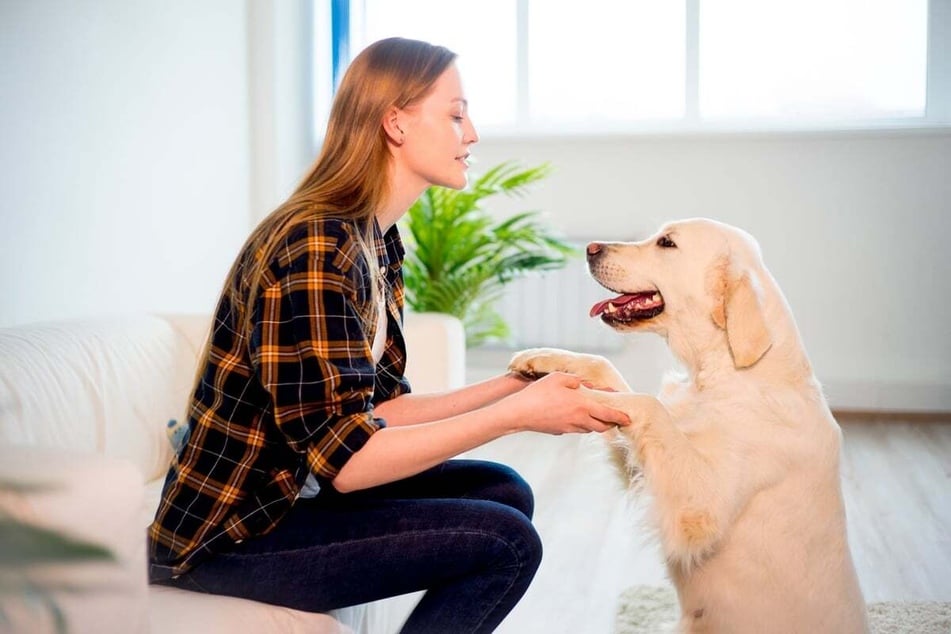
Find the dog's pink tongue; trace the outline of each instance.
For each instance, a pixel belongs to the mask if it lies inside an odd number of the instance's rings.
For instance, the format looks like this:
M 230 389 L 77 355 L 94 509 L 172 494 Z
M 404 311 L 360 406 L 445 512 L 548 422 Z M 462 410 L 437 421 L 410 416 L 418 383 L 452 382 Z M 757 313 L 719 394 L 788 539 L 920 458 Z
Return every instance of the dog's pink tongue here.
M 628 294 L 624 294 L 612 299 L 604 300 L 595 304 L 589 312 L 589 317 L 595 317 L 604 312 L 608 305 L 613 304 L 619 307 L 638 297 L 636 295 Z

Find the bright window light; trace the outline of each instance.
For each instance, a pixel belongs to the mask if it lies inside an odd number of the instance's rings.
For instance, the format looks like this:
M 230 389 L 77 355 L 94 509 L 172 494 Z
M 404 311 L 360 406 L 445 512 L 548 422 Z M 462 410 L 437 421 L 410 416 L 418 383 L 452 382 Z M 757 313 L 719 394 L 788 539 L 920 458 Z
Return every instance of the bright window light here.
M 684 95 L 685 23 L 684 2 L 648 0 L 587 0 L 577 3 L 531 2 L 528 17 L 528 93 L 530 120 L 535 123 L 627 121 L 660 118 L 678 118 L 684 115 Z
M 477 3 L 457 0 L 364 0 L 362 34 L 353 55 L 370 43 L 387 37 L 398 36 L 422 40 L 447 47 L 459 55 L 457 62 L 469 103 L 470 114 L 476 126 L 491 125 L 510 125 L 515 124 L 517 87 L 516 46 L 517 34 L 516 3 L 511 0 L 481 0 Z
M 850 119 L 923 117 L 926 101 L 927 27 L 927 0 L 740 0 L 700 1 L 699 109 L 701 118 Z

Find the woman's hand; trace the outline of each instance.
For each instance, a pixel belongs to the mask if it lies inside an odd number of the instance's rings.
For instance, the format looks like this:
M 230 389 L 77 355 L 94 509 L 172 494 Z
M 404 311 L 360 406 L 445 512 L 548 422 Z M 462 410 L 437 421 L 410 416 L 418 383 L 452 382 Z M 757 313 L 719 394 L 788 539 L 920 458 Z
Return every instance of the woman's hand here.
M 533 382 L 502 375 L 477 386 L 445 395 L 423 395 L 422 401 L 401 397 L 388 402 L 387 415 L 403 424 L 389 425 L 373 434 L 362 448 L 355 452 L 332 482 L 340 492 L 359 490 L 410 476 L 450 458 L 512 432 L 533 431 L 552 434 L 602 432 L 630 424 L 627 415 L 598 402 L 596 392 L 582 388 L 580 377 L 563 373 L 554 373 Z M 447 418 L 412 424 L 411 419 L 426 419 L 451 410 L 462 411 Z M 476 406 L 490 397 L 493 402 L 483 407 Z
M 552 373 L 530 384 L 520 391 L 497 402 L 493 407 L 501 409 L 506 417 L 512 417 L 519 431 L 533 431 L 552 434 L 603 432 L 618 426 L 630 425 L 630 420 L 625 413 L 600 403 L 585 390 L 578 389 L 582 384 L 580 377 L 563 373 Z

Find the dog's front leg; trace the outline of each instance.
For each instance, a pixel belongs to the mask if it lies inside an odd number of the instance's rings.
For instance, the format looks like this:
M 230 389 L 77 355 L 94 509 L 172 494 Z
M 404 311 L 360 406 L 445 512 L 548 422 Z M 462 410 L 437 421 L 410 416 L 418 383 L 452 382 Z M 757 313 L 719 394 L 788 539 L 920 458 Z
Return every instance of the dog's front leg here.
M 617 392 L 630 392 L 630 388 L 619 372 L 609 360 L 599 355 L 574 352 L 556 348 L 533 348 L 521 351 L 514 355 L 509 364 L 509 370 L 531 377 L 537 377 L 554 372 L 563 372 L 576 375 L 599 389 L 607 389 Z
M 595 398 L 608 405 L 626 412 L 631 420 L 631 426 L 619 428 L 619 433 L 627 439 L 634 463 L 643 471 L 646 488 L 652 496 L 665 553 L 670 563 L 686 571 L 699 563 L 715 549 L 733 514 L 731 505 L 720 484 L 720 477 L 680 430 L 674 425 L 666 407 L 652 395 L 634 393 L 613 393 L 591 390 Z

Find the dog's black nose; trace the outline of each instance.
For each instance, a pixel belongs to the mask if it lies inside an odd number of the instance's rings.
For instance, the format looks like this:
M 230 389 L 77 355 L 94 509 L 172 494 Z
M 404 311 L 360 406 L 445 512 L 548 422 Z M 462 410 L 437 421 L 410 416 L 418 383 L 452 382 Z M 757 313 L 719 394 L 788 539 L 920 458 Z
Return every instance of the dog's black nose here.
M 596 242 L 592 242 L 587 245 L 586 250 L 588 260 L 591 260 L 595 258 L 601 253 L 603 246 L 601 243 Z

